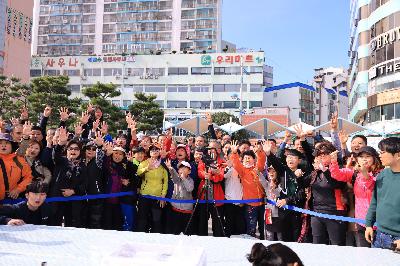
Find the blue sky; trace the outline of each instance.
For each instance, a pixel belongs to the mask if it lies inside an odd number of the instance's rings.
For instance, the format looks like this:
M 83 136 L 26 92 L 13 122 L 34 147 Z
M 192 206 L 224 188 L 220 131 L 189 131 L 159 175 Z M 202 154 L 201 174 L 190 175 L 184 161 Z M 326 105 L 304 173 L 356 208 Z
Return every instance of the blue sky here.
M 349 0 L 223 0 L 222 31 L 223 39 L 235 43 L 238 48 L 243 47 L 252 48 L 256 50 L 262 49 L 265 53 L 266 63 L 274 67 L 274 85 L 298 81 L 303 82 L 311 81 L 313 76 L 314 68 L 333 66 L 339 66 L 348 67 L 347 51 L 349 44 Z

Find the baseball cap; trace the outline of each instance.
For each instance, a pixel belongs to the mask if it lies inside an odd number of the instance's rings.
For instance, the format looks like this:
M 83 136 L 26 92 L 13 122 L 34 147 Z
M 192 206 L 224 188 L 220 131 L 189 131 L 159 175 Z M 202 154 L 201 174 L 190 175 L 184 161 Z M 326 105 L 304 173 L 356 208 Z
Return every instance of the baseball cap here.
M 189 167 L 187 168 L 191 169 L 191 166 L 189 162 L 183 161 L 179 163 L 178 168 L 185 167 Z
M 125 149 L 121 147 L 115 147 L 114 146 L 113 151 L 119 151 L 125 153 L 126 153 Z

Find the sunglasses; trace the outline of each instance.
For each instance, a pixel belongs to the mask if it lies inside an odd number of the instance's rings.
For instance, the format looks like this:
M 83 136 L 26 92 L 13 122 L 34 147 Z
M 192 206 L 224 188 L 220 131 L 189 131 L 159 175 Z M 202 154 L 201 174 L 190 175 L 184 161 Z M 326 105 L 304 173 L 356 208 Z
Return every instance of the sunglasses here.
M 80 148 L 78 147 L 70 147 L 66 150 L 71 151 L 80 151 Z

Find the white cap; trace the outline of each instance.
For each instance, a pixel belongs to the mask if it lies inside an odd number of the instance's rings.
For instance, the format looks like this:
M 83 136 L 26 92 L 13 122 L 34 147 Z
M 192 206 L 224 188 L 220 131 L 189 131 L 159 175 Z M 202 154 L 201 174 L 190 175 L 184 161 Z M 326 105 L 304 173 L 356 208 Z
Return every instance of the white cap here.
M 191 168 L 191 166 L 189 162 L 183 161 L 180 163 L 179 162 L 178 168 L 182 166 L 182 165 L 189 168 L 190 170 Z
M 125 149 L 121 147 L 115 147 L 114 146 L 113 151 L 119 151 L 125 153 L 126 153 Z
M 144 134 L 140 132 L 140 134 L 139 132 L 136 136 L 138 141 L 141 141 L 145 135 Z

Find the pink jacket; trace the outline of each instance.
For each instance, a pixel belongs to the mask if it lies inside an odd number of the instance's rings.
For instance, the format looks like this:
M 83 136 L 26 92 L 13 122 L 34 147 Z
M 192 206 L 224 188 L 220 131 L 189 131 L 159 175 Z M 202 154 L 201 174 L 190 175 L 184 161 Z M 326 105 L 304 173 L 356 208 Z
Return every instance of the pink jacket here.
M 372 173 L 368 173 L 369 177 L 367 180 L 362 173 L 358 173 L 355 180 L 354 184 L 355 204 L 355 218 L 361 219 L 365 219 L 366 217 L 372 196 L 376 178 Z M 330 167 L 331 177 L 339 181 L 346 182 L 351 182 L 355 170 L 346 168 L 339 169 L 339 166 L 337 162 L 331 162 Z

